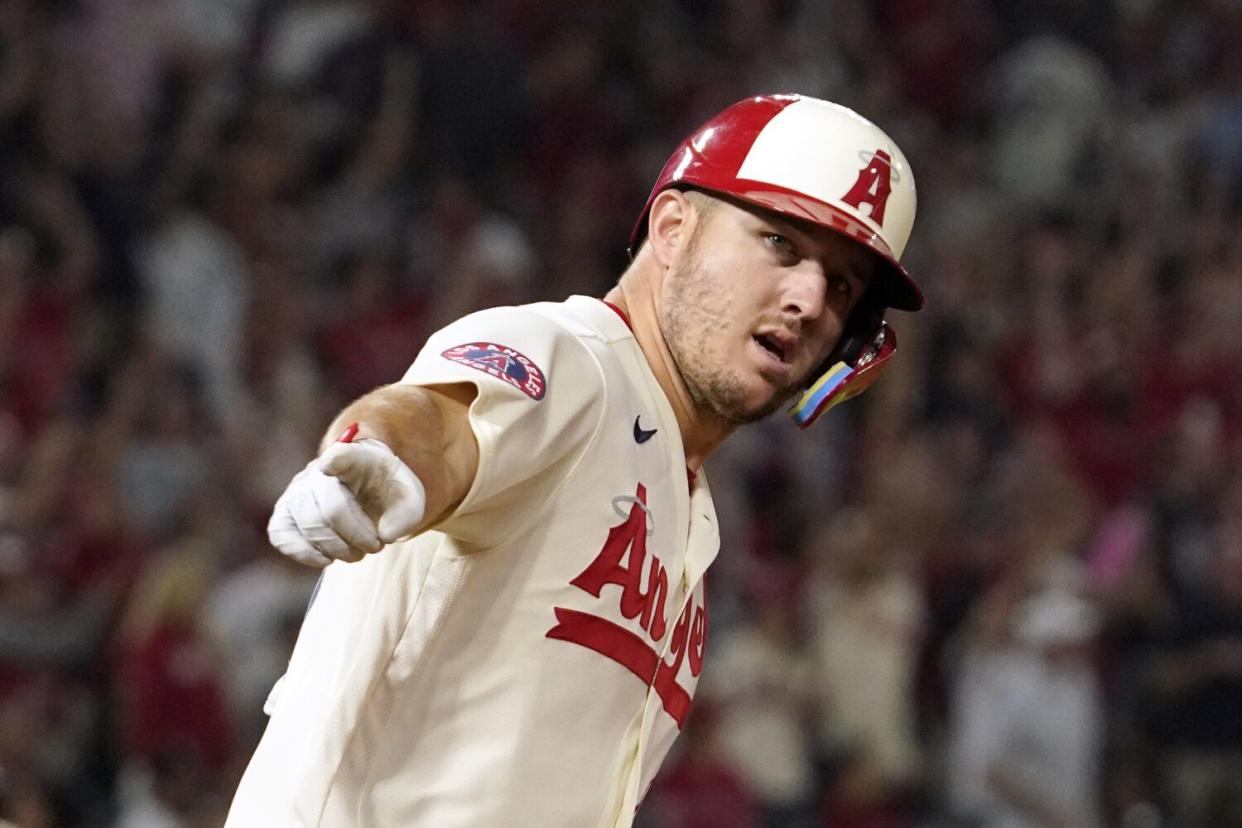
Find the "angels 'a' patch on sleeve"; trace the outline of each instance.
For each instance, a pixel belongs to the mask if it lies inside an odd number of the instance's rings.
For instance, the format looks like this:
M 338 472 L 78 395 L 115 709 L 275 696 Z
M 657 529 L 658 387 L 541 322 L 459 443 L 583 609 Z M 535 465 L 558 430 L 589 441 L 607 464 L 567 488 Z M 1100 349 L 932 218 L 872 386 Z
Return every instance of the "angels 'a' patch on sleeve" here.
M 486 342 L 474 342 L 453 347 L 442 352 L 441 356 L 483 372 L 509 383 L 537 402 L 543 398 L 546 388 L 545 376 L 535 363 L 520 352 L 499 344 Z

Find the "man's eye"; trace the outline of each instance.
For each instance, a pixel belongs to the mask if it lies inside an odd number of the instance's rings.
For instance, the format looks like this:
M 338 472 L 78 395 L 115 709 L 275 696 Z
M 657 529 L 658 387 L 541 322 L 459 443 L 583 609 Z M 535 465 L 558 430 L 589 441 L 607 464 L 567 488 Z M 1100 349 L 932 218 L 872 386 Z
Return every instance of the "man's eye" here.
M 846 276 L 838 274 L 830 278 L 829 283 L 830 290 L 835 294 L 848 298 L 853 294 L 853 286 L 850 280 Z
M 797 253 L 796 252 L 793 242 L 786 237 L 777 233 L 765 233 L 764 237 L 769 245 L 779 252 L 787 254 Z

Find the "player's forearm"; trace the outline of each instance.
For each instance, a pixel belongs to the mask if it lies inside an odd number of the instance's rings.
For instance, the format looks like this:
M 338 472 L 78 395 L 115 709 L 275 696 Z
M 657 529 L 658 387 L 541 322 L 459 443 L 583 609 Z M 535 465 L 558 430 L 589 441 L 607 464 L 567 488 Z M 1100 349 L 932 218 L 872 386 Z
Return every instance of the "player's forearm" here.
M 475 393 L 472 386 L 444 386 L 429 388 L 405 385 L 388 385 L 372 391 L 347 406 L 335 419 L 325 435 L 322 449 L 337 440 L 351 424 L 359 425 L 354 440 L 370 438 L 384 442 L 418 477 L 426 491 L 426 514 L 419 531 L 437 523 L 459 504 L 473 483 L 478 463 L 478 447 L 468 421 L 468 410 Z

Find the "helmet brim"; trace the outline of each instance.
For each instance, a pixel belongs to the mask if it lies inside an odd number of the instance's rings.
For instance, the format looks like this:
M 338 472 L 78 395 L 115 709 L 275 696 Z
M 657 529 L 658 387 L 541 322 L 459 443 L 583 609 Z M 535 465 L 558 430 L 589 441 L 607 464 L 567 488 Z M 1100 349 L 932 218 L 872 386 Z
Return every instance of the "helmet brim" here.
M 879 233 L 857 218 L 834 206 L 803 194 L 764 183 L 737 180 L 738 190 L 725 194 L 765 208 L 830 229 L 867 248 L 881 260 L 875 276 L 880 280 L 876 286 L 885 306 L 905 311 L 920 311 L 925 302 L 922 292 L 914 278 L 898 261 Z
M 906 311 L 921 311 L 925 302 L 922 291 L 912 276 L 898 261 L 880 235 L 857 218 L 834 206 L 801 193 L 762 182 L 735 179 L 736 190 L 723 191 L 690 176 L 669 183 L 652 193 L 631 234 L 629 252 L 631 257 L 636 254 L 639 245 L 646 235 L 646 224 L 652 203 L 663 189 L 698 189 L 725 200 L 737 200 L 830 229 L 865 247 L 878 257 L 880 266 L 876 272 L 874 285 L 884 306 Z

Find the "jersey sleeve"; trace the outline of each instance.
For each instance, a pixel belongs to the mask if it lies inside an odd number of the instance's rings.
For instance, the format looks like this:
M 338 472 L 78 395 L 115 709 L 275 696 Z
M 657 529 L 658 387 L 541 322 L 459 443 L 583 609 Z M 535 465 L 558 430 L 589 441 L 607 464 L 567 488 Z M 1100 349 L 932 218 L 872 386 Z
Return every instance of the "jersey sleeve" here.
M 606 397 L 602 368 L 586 343 L 554 320 L 529 308 L 510 307 L 485 310 L 463 318 L 432 335 L 400 382 L 423 386 L 468 383 L 478 390 L 469 410 L 470 423 L 479 447 L 479 461 L 475 480 L 459 507 L 436 528 L 473 546 L 491 547 L 537 516 L 583 455 L 602 418 Z

